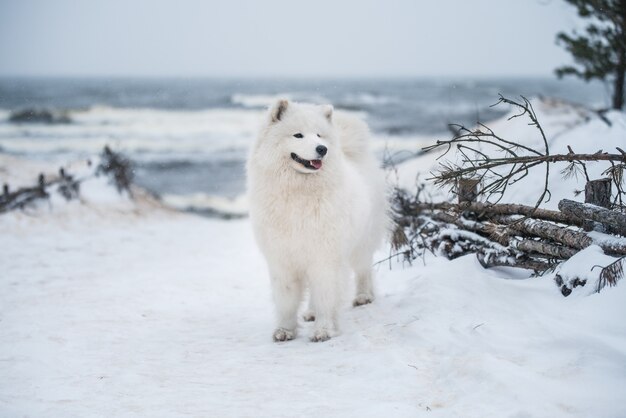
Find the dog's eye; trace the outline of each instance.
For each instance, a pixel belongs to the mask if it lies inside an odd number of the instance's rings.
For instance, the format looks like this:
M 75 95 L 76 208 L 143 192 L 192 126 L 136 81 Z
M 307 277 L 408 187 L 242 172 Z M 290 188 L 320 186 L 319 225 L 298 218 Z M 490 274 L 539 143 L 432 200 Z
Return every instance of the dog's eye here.
M 303 135 L 301 133 L 297 133 L 292 136 L 299 139 L 303 138 Z
M 321 136 L 318 132 L 317 137 L 321 138 Z

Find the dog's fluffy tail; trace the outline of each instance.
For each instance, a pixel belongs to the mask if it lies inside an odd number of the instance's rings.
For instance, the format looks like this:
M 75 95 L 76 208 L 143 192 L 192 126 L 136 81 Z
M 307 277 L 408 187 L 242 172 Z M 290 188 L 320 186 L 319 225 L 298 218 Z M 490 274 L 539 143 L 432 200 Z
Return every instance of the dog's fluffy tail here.
M 341 112 L 336 112 L 333 116 L 333 123 L 337 129 L 342 150 L 349 159 L 357 161 L 363 159 L 370 158 L 370 134 L 369 129 L 366 123 L 357 117 Z

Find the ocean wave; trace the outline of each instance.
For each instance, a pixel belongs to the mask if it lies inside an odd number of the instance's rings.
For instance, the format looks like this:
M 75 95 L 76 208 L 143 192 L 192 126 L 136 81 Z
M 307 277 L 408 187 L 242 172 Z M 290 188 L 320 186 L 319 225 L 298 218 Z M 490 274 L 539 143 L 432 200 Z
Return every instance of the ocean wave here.
M 152 153 L 135 155 L 133 160 L 139 167 L 149 170 L 169 171 L 192 170 L 198 170 L 210 165 L 216 169 L 229 169 L 233 167 L 240 167 L 244 165 L 247 153 L 242 150 L 238 149 L 236 150 L 229 150 L 224 153 L 212 153 L 208 155 L 189 154 L 180 152 L 159 154 Z
M 489 107 L 495 101 L 491 100 L 488 100 L 483 103 L 479 103 L 475 101 L 456 100 L 447 102 L 443 101 L 437 102 L 428 102 L 422 103 L 419 107 L 419 111 L 429 115 L 475 115 L 479 113 L 505 113 L 505 111 Z
M 176 208 L 209 215 L 241 216 L 245 211 L 244 199 L 238 197 L 245 189 L 245 159 L 266 110 L 242 108 L 222 108 L 198 110 L 170 110 L 146 108 L 120 108 L 104 106 L 93 106 L 86 109 L 69 111 L 73 123 L 65 125 L 13 124 L 0 118 L 0 146 L 4 153 L 28 156 L 33 158 L 60 161 L 64 159 L 90 158 L 99 153 L 106 144 L 133 160 L 138 184 L 164 196 Z M 406 135 L 402 137 L 380 133 L 373 136 L 373 147 L 381 160 L 386 162 L 386 156 L 401 149 L 419 149 L 426 141 Z M 369 115 L 366 111 L 353 112 L 366 119 Z M 8 118 L 9 112 L 0 115 Z
M 0 121 L 0 146 L 8 152 L 19 153 L 56 153 L 72 151 L 81 154 L 98 152 L 104 145 L 108 144 L 130 154 L 154 154 L 179 153 L 203 155 L 225 152 L 230 149 L 246 149 L 255 137 L 264 112 L 247 109 L 217 109 L 186 111 L 177 111 L 154 109 L 131 109 L 97 106 L 84 110 L 71 111 L 72 124 L 62 125 L 16 124 Z
M 292 95 L 288 94 L 262 95 L 246 94 L 234 94 L 231 98 L 231 103 L 235 104 L 250 108 L 268 108 L 279 100 L 284 99 L 292 100 Z
M 184 195 L 178 194 L 166 194 L 161 196 L 162 201 L 169 206 L 179 210 L 192 212 L 209 215 L 236 217 L 242 217 L 247 215 L 248 211 L 248 201 L 246 195 L 240 195 L 234 198 L 230 198 L 198 192 Z
M 77 123 L 89 126 L 119 126 L 138 131 L 152 133 L 177 133 L 188 134 L 196 132 L 202 133 L 208 131 L 230 133 L 252 132 L 258 125 L 262 112 L 249 109 L 235 109 L 217 108 L 198 110 L 169 110 L 146 108 L 116 108 L 104 106 L 94 106 L 85 111 L 74 111 L 70 113 Z
M 283 99 L 300 102 L 323 104 L 333 103 L 329 99 L 316 93 L 310 92 L 289 92 L 291 93 L 268 94 L 244 94 L 236 93 L 231 96 L 231 103 L 245 108 L 258 109 L 266 109 L 270 107 L 279 100 Z
M 280 99 L 285 99 L 295 101 L 320 104 L 333 104 L 338 108 L 350 111 L 363 111 L 373 108 L 371 107 L 394 103 L 398 103 L 399 99 L 395 97 L 378 95 L 369 93 L 349 94 L 341 96 L 332 100 L 318 94 L 309 92 L 294 92 L 290 93 L 272 94 L 236 94 L 232 95 L 231 100 L 232 104 L 254 109 L 265 109 L 270 107 Z
M 390 104 L 393 103 L 397 103 L 401 100 L 398 97 L 386 96 L 369 93 L 360 93 L 356 94 L 349 94 L 339 99 L 337 104 L 338 106 L 353 107 L 358 107 L 362 106 L 367 107 Z

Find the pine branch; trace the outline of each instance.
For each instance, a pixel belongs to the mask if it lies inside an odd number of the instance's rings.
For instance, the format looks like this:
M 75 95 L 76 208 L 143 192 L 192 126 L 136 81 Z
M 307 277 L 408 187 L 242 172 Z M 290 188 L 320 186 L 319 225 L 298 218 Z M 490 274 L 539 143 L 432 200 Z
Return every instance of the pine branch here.
M 120 154 L 113 151 L 106 145 L 101 155 L 101 162 L 92 174 L 77 179 L 61 168 L 58 176 L 46 179 L 43 173 L 38 176 L 37 185 L 32 187 L 26 187 L 11 191 L 8 184 L 3 184 L 3 192 L 0 196 L 0 214 L 18 209 L 24 209 L 40 200 L 49 198 L 51 191 L 56 191 L 67 200 L 71 200 L 79 196 L 81 183 L 91 178 L 104 174 L 110 177 L 119 192 L 126 191 L 132 198 L 131 187 L 133 176 L 131 162 Z
M 612 263 L 604 267 L 599 266 L 597 265 L 591 268 L 601 267 L 601 273 L 600 273 L 597 287 L 596 291 L 599 293 L 604 287 L 609 286 L 615 286 L 619 280 L 621 280 L 624 276 L 624 267 L 626 256 L 622 256 Z

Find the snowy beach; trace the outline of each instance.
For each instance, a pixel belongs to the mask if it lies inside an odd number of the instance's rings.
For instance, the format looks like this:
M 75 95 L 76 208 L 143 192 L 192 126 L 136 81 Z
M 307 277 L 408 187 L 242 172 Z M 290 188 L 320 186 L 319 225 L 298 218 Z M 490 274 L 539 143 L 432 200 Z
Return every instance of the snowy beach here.
M 300 335 L 290 343 L 272 343 L 273 314 L 265 263 L 255 246 L 248 219 L 226 221 L 177 212 L 140 193 L 134 201 L 118 193 L 102 176 L 81 184 L 82 201 L 66 202 L 58 196 L 26 210 L 0 214 L 0 416 L 93 417 L 105 416 L 326 417 L 618 417 L 626 415 L 626 328 L 626 288 L 623 282 L 594 294 L 583 288 L 564 299 L 550 274 L 531 278 L 531 271 L 501 268 L 484 270 L 472 254 L 452 261 L 428 254 L 410 266 L 395 259 L 377 265 L 375 282 L 377 298 L 371 305 L 351 309 L 348 296 L 342 316 L 341 335 L 325 343 L 311 343 L 306 336 L 310 324 L 302 322 Z M 626 119 L 620 111 L 608 114 L 611 127 L 597 117 L 568 106 L 535 103 L 554 151 L 565 152 L 568 144 L 580 153 L 621 146 L 626 135 Z M 53 172 L 59 167 L 51 162 L 0 154 L 1 180 L 17 187 L 31 183 L 40 171 Z M 424 179 L 434 167 L 436 155 L 427 155 L 402 163 L 388 179 L 410 190 L 418 174 Z M 580 187 L 575 178 L 564 180 L 556 169 L 551 178 L 553 198 L 545 207 L 553 207 L 561 197 L 581 200 L 572 193 Z M 489 125 L 528 144 L 538 139 L 521 121 L 500 119 Z M 540 182 L 532 175 L 509 191 L 517 202 L 533 204 Z M 387 259 L 391 250 L 385 246 L 376 259 Z M 73 171 L 89 170 L 77 162 Z

